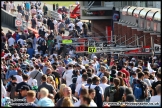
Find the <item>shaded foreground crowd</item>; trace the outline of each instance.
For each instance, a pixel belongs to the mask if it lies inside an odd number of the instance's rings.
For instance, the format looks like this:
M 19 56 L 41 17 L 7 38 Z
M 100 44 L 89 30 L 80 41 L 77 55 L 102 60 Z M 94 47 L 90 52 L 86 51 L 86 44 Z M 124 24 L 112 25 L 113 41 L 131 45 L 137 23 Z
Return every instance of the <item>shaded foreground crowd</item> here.
M 58 33 L 53 26 L 48 28 L 54 32 L 49 31 L 44 33 L 40 33 L 41 37 L 36 38 L 35 34 L 31 33 L 30 34 L 27 30 L 19 32 L 17 29 L 13 34 L 10 30 L 8 33 L 4 33 L 2 29 L 1 30 L 1 75 L 1 106 L 22 106 L 45 107 L 51 106 L 62 107 L 70 107 L 74 106 L 79 107 L 101 107 L 105 106 L 109 107 L 109 104 L 106 105 L 102 102 L 159 102 L 159 105 L 161 105 L 161 56 L 141 57 L 119 57 L 113 54 L 103 54 L 99 55 L 95 54 L 84 56 L 76 56 L 72 48 L 67 45 L 62 45 L 58 43 L 62 40 L 62 32 Z M 81 29 L 83 24 L 79 23 L 78 24 Z M 86 36 L 87 30 L 83 30 L 83 32 Z M 63 52 L 68 49 L 68 54 Z M 42 12 L 46 14 L 45 11 Z M 35 24 L 34 28 L 37 26 Z M 77 31 L 82 31 L 80 29 Z

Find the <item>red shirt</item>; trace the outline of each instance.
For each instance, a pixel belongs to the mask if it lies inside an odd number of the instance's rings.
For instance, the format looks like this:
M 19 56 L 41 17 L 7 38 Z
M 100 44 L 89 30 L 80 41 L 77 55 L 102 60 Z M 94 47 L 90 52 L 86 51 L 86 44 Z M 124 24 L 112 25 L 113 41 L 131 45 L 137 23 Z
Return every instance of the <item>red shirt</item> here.
M 123 73 L 125 73 L 126 77 L 129 78 L 130 76 L 129 72 L 125 69 L 121 68 L 123 69 L 119 70 Z
M 5 54 L 3 51 L 1 54 L 1 56 L 2 58 Z

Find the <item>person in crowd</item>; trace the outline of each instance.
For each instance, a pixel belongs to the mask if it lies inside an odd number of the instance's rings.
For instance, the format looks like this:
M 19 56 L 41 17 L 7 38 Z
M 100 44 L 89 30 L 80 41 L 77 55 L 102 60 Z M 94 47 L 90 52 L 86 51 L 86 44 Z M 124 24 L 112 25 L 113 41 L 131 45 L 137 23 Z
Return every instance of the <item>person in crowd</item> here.
M 63 100 L 62 105 L 62 107 L 73 107 L 73 103 L 72 103 L 70 98 L 69 97 L 65 97 Z
M 27 91 L 27 93 L 26 100 L 28 104 L 28 107 L 37 107 L 38 105 L 34 103 L 36 99 L 36 92 L 35 92 L 31 90 Z
M 157 95 L 151 96 L 150 101 L 151 102 L 160 102 L 160 106 L 161 104 L 161 84 L 158 84 L 155 88 Z
M 42 83 L 43 84 L 39 85 L 38 90 L 38 99 L 40 99 L 40 93 L 39 93 L 41 89 L 42 88 L 46 88 L 47 89 L 49 93 L 53 94 L 55 96 L 56 95 L 56 91 L 52 85 L 47 83 L 47 75 L 42 75 L 41 81 L 42 79 Z
M 48 97 L 49 93 L 48 89 L 44 88 L 41 88 L 40 91 L 40 99 L 37 104 L 39 107 L 54 107 L 55 105 L 51 99 L 49 98 Z
M 78 100 L 78 99 L 72 96 L 71 93 L 71 88 L 69 87 L 65 87 L 63 90 L 63 98 L 60 98 L 57 103 L 56 106 L 57 107 L 61 107 L 63 102 L 63 99 L 66 97 L 70 97 L 70 101 L 71 100 L 73 104 L 77 102 Z
M 43 10 L 44 16 L 47 14 L 48 8 L 46 5 L 46 3 L 44 3 Z

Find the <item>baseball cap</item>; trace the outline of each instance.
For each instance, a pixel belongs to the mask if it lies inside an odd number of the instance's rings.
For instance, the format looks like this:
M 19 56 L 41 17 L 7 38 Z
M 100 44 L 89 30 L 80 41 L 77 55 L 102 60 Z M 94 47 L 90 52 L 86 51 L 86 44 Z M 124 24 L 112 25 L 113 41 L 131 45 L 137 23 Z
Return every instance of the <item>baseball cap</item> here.
M 30 89 L 27 85 L 23 85 L 21 88 L 21 90 L 25 90 L 29 91 Z

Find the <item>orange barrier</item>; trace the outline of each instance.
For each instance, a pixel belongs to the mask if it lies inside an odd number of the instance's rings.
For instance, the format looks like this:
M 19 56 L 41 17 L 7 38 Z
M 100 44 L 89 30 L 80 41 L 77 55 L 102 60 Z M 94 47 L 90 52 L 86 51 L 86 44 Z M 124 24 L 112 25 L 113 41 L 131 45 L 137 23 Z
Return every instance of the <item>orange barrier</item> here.
M 38 31 L 30 27 L 28 27 L 28 31 L 32 31 L 34 34 L 38 34 Z

